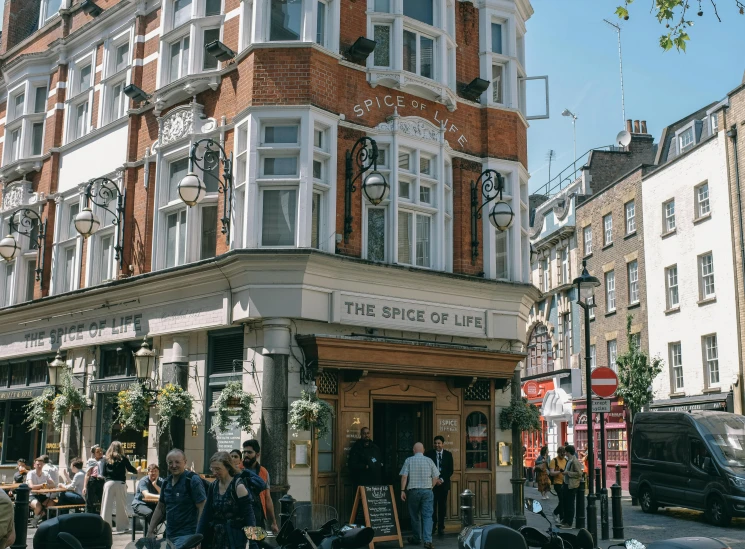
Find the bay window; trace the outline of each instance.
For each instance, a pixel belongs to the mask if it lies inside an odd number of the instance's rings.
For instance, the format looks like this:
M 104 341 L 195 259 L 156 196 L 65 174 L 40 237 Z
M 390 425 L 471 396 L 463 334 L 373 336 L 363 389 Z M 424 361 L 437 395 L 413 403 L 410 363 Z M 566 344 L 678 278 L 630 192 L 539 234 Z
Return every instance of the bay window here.
M 261 246 L 295 246 L 296 219 L 297 212 L 297 189 L 262 189 L 262 223 Z
M 327 27 L 328 23 L 327 19 L 328 7 L 327 2 L 323 0 L 318 0 L 317 4 L 316 23 L 316 36 L 315 41 L 319 46 L 327 47 Z
M 56 16 L 62 6 L 62 0 L 41 0 L 40 9 L 39 28 L 43 27 L 50 19 Z
M 173 82 L 187 75 L 189 66 L 190 37 L 186 35 L 169 44 L 169 55 L 168 59 L 169 75 L 169 82 Z
M 303 0 L 270 0 L 270 16 L 269 41 L 292 41 L 301 39 L 303 14 Z
M 433 38 L 420 33 L 408 30 L 403 30 L 403 70 L 428 78 L 434 78 L 435 52 Z
M 7 164 L 43 154 L 44 135 L 48 89 L 48 77 L 26 81 L 12 89 L 9 94 L 6 125 L 5 130 L 6 144 L 3 156 L 3 164 Z

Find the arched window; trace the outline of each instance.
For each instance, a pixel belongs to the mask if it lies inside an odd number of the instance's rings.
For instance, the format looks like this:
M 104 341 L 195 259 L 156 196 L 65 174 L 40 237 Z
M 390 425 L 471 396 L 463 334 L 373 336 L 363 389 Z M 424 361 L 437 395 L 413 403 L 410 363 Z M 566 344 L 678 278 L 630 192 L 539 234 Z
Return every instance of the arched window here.
M 468 415 L 466 422 L 466 467 L 469 469 L 487 469 L 489 466 L 489 452 L 488 421 L 486 415 L 481 412 L 473 412 Z
M 543 324 L 538 324 L 533 330 L 528 343 L 527 363 L 525 375 L 528 376 L 549 372 L 554 370 L 554 361 L 552 344 L 548 332 L 547 327 Z

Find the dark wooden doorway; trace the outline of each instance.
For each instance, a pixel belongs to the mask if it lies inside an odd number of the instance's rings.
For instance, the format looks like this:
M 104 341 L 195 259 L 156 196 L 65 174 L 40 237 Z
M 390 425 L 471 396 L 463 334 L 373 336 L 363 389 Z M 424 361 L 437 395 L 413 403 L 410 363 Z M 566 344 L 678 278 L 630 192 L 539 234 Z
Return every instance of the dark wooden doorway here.
M 411 456 L 413 447 L 416 442 L 423 442 L 425 450 L 429 448 L 432 435 L 432 402 L 401 403 L 397 402 L 375 401 L 373 407 L 373 434 L 375 442 L 381 450 L 383 458 L 383 483 L 393 485 L 400 524 L 402 529 L 409 529 L 410 522 L 407 505 L 400 500 L 400 478 L 399 473 L 406 459 Z

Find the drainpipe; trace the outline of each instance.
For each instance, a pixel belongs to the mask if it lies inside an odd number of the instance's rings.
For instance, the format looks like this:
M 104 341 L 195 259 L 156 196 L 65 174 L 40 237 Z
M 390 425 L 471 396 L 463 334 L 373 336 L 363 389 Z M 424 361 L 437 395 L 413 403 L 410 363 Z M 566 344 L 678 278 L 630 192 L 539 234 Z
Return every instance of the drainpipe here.
M 741 189 L 739 173 L 739 161 L 737 137 L 738 133 L 736 125 L 734 123 L 726 133 L 732 141 L 734 160 L 734 177 L 738 206 L 738 214 L 737 216 L 739 228 L 741 260 L 743 264 L 743 281 L 745 284 L 745 244 L 743 224 L 743 215 Z M 742 405 L 743 394 L 741 388 L 740 395 L 740 400 Z

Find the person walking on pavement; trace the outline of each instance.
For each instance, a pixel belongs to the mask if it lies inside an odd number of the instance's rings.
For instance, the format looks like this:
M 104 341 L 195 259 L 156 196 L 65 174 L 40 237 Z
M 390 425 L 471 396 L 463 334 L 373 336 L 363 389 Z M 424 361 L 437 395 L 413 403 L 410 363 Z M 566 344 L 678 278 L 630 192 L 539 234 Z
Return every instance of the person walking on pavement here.
M 257 439 L 251 439 L 243 443 L 243 452 L 242 453 L 244 470 L 252 471 L 262 479 L 266 485 L 266 489 L 262 490 L 259 494 L 252 493 L 254 501 L 254 512 L 256 525 L 271 531 L 276 535 L 279 531 L 270 490 L 270 478 L 267 469 L 261 465 L 259 461 L 261 453 L 260 445 Z
M 118 533 L 129 532 L 128 519 L 129 511 L 127 503 L 126 478 L 126 472 L 136 474 L 140 471 L 135 468 L 124 454 L 121 442 L 113 441 L 110 445 L 99 467 L 103 466 L 103 473 L 99 472 L 99 476 L 103 476 L 106 480 L 103 490 L 100 515 L 108 524 L 112 526 L 112 517 L 115 504 L 116 506 L 116 528 Z
M 454 465 L 452 453 L 444 449 L 445 438 L 439 435 L 434 438 L 434 449 L 427 451 L 424 456 L 432 460 L 438 468 L 440 473 L 437 483 L 433 489 L 434 502 L 433 519 L 433 531 L 437 528 L 438 536 L 442 537 L 444 534 L 444 523 L 446 515 L 447 498 L 450 487 L 450 483 L 454 468 Z
M 572 528 L 575 512 L 575 500 L 582 476 L 582 466 L 579 460 L 576 456 L 576 451 L 574 445 L 568 445 L 566 448 L 568 458 L 564 474 L 564 481 L 566 486 L 563 500 L 563 519 L 558 528 L 567 529 Z
M 564 483 L 564 472 L 567 463 L 565 446 L 560 446 L 557 451 L 557 456 L 550 461 L 549 470 L 549 475 L 552 480 L 558 499 L 558 503 L 553 513 L 555 517 L 558 517 L 559 521 L 563 521 L 563 515 Z
M 423 540 L 425 549 L 434 549 L 432 542 L 433 510 L 433 489 L 438 483 L 440 471 L 432 460 L 424 456 L 424 445 L 418 441 L 413 448 L 414 455 L 406 459 L 400 472 L 401 480 L 401 500 L 407 503 L 411 520 L 412 536 L 408 540 L 409 544 L 418 545 Z
M 380 485 L 382 481 L 382 454 L 379 448 L 372 440 L 370 436 L 370 429 L 364 426 L 360 431 L 360 439 L 355 442 L 350 451 L 349 456 L 349 468 L 356 486 L 369 486 Z
M 543 446 L 540 450 L 540 454 L 536 460 L 534 470 L 539 492 L 541 493 L 542 499 L 546 500 L 549 499 L 550 486 L 550 482 L 548 474 L 548 464 L 549 460 L 548 455 L 548 446 Z

